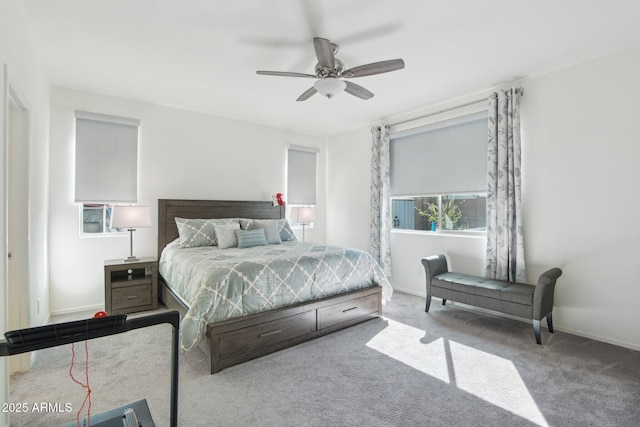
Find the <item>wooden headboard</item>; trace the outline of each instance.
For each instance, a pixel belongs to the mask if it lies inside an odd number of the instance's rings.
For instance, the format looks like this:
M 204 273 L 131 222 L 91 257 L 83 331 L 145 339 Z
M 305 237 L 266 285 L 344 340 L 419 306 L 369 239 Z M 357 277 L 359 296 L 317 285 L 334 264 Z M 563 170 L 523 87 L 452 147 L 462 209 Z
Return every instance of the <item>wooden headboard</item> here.
M 235 217 L 257 219 L 279 219 L 285 217 L 285 206 L 273 206 L 272 201 L 234 201 L 200 200 L 158 199 L 158 260 L 165 245 L 178 238 L 178 232 L 174 217 L 200 219 L 223 218 L 231 218 Z

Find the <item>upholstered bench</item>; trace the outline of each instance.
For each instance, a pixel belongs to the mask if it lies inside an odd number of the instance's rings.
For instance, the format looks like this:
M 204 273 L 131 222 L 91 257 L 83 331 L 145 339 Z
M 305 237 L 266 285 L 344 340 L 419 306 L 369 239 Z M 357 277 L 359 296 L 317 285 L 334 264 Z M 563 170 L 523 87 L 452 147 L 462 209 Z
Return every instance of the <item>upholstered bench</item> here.
M 558 268 L 552 268 L 541 274 L 535 286 L 522 283 L 515 283 L 453 272 L 449 272 L 445 256 L 441 254 L 421 259 L 426 273 L 426 303 L 425 312 L 429 311 L 432 296 L 442 298 L 443 305 L 450 300 L 533 320 L 534 332 L 537 344 L 541 344 L 540 324 L 541 318 L 546 317 L 549 332 L 553 333 L 552 315 L 555 283 L 563 272 Z

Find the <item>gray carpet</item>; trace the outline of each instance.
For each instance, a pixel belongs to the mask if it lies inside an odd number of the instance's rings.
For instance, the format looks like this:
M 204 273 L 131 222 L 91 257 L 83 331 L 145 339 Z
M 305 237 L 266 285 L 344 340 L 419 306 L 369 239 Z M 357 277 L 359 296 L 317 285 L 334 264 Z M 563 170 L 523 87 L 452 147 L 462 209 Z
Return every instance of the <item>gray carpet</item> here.
M 210 375 L 203 355 L 197 351 L 183 355 L 180 362 L 179 420 L 181 426 L 599 426 L 636 426 L 640 415 L 640 352 L 558 332 L 551 334 L 543 328 L 543 346 L 536 345 L 530 324 L 452 306 L 432 305 L 431 314 L 424 313 L 422 298 L 396 292 L 383 311 L 383 317 L 319 339 Z M 90 382 L 92 389 L 92 413 L 97 413 L 141 399 L 147 398 L 156 426 L 168 426 L 170 326 L 162 325 L 127 333 L 126 343 L 120 335 L 89 341 Z M 39 403 L 71 403 L 74 412 L 33 412 L 12 414 L 11 426 L 51 426 L 73 421 L 84 397 L 83 390 L 69 378 L 70 345 L 39 352 L 31 371 L 11 377 L 10 396 L 12 402 Z M 76 376 L 84 377 L 84 344 L 77 343 Z

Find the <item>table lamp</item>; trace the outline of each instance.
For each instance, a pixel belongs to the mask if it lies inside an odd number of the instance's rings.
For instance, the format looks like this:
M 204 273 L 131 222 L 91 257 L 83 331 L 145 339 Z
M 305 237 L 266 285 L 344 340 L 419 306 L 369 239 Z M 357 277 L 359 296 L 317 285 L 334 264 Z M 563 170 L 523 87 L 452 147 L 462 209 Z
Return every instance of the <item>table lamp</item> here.
M 293 221 L 302 225 L 303 235 L 303 241 L 305 241 L 305 226 L 310 223 L 315 221 L 315 207 L 292 207 L 292 213 Z
M 133 255 L 133 232 L 136 228 L 149 227 L 151 226 L 149 207 L 140 205 L 119 205 L 112 207 L 111 228 L 115 228 L 119 229 L 124 228 L 128 229 L 130 236 L 130 256 L 124 259 L 125 262 L 134 262 L 140 260 Z

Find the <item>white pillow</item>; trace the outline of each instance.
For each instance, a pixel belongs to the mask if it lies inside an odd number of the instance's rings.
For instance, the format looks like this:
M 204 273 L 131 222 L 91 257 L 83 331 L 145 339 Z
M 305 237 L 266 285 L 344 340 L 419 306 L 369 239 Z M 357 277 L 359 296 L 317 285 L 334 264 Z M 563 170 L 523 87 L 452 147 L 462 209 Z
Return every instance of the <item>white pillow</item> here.
M 233 223 L 231 224 L 218 224 L 214 226 L 215 232 L 217 239 L 217 244 L 220 249 L 224 249 L 238 246 L 238 242 L 235 230 L 241 229 L 239 223 Z

